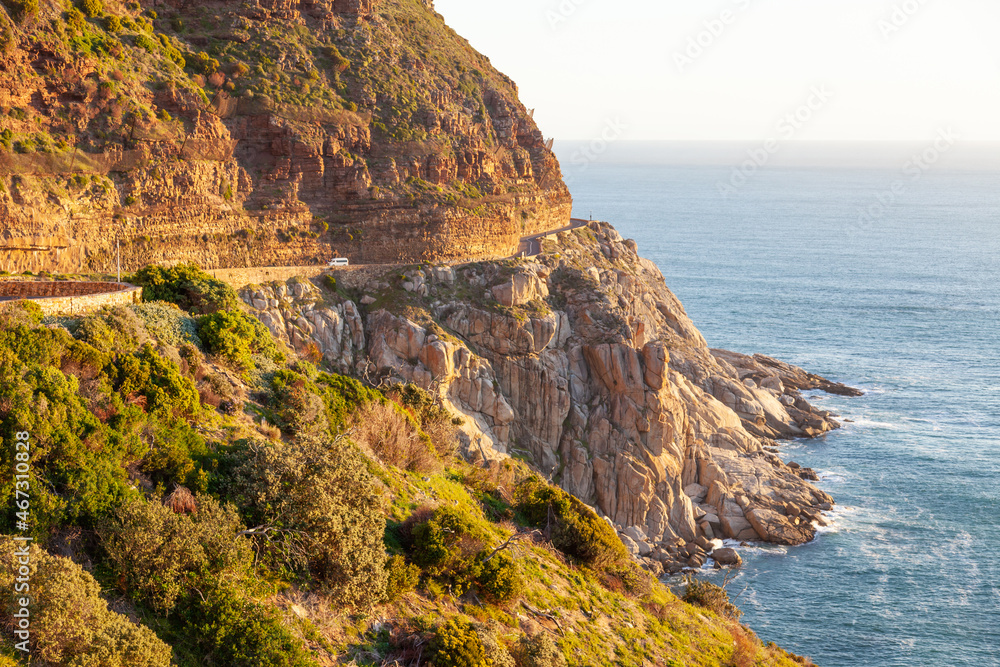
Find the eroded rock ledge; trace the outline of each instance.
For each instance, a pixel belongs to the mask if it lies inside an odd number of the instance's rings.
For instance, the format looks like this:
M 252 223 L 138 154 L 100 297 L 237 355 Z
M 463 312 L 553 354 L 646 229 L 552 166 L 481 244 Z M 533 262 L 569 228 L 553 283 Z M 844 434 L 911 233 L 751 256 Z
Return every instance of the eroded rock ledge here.
M 817 389 L 853 396 L 859 392 L 773 359 L 710 349 L 657 269 L 611 226 L 597 222 L 544 243 L 543 254 L 530 261 L 486 262 L 454 266 L 416 267 L 339 284 L 336 291 L 301 280 L 244 289 L 243 299 L 272 332 L 300 351 L 313 351 L 341 371 L 378 381 L 415 383 L 439 395 L 453 410 L 465 416 L 466 456 L 489 459 L 520 455 L 614 523 L 629 548 L 655 571 L 701 565 L 723 537 L 798 545 L 813 539 L 823 511 L 831 509 L 834 499 L 808 482 L 813 472 L 782 461 L 775 451 L 776 439 L 817 436 L 840 426 L 831 414 L 810 405 L 800 392 Z M 720 560 L 734 560 L 729 553 L 719 551 Z

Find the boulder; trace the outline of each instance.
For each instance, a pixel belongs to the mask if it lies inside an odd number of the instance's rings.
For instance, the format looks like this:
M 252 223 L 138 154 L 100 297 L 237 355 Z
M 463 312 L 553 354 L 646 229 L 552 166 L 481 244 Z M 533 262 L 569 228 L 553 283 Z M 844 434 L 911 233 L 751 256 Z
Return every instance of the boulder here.
M 692 483 L 684 488 L 684 493 L 690 497 L 695 503 L 700 503 L 705 500 L 708 490 L 706 487 L 696 483 Z
M 812 540 L 815 535 L 815 531 L 810 524 L 796 525 L 786 517 L 772 510 L 761 508 L 750 509 L 746 516 L 757 535 L 762 541 L 788 545 L 800 545 Z
M 640 548 L 638 544 L 631 538 L 624 534 L 620 534 L 619 536 L 622 542 L 628 551 L 634 556 L 638 556 L 640 553 Z
M 724 566 L 729 566 L 738 567 L 742 565 L 742 559 L 736 550 L 731 548 L 723 548 L 721 549 L 715 549 L 711 555 L 716 562 Z

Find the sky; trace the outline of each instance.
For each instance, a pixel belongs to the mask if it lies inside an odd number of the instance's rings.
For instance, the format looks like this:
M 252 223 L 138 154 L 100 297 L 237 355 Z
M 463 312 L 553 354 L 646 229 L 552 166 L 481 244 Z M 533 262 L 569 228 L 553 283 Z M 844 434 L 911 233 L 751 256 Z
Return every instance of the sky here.
M 1000 1 L 991 0 L 625 0 L 436 0 L 435 8 L 457 32 L 518 83 L 522 99 L 546 136 L 562 140 L 593 140 L 603 136 L 628 141 L 885 141 L 930 142 L 942 131 L 950 131 L 966 142 L 1000 141 Z

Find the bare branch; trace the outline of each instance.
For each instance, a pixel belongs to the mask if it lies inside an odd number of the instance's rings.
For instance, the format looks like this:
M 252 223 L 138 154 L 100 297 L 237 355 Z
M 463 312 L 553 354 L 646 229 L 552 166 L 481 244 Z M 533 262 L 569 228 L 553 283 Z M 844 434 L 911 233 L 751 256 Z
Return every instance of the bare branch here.
M 545 618 L 553 622 L 559 630 L 561 634 L 565 634 L 565 632 L 557 617 L 552 613 L 532 608 L 527 602 L 523 601 L 521 603 L 527 611 L 537 616 Z
M 529 537 L 537 534 L 541 535 L 541 531 L 537 530 L 533 530 L 533 531 L 521 533 L 516 533 L 512 535 L 506 541 L 496 548 L 483 560 L 483 564 L 487 563 L 495 556 L 502 551 L 510 547 L 515 541 Z

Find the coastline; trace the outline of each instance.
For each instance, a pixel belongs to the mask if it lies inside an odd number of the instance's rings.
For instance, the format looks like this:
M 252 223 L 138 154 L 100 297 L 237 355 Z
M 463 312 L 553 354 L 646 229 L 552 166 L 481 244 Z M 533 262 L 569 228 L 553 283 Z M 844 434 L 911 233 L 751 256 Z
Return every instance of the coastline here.
M 710 349 L 657 268 L 608 223 L 595 222 L 543 239 L 540 255 L 524 260 L 395 269 L 391 276 L 368 275 L 348 293 L 316 305 L 316 288 L 304 281 L 245 287 L 241 298 L 276 337 L 299 349 L 314 345 L 326 361 L 346 372 L 362 372 L 382 383 L 411 382 L 434 393 L 447 407 L 465 418 L 463 449 L 468 460 L 501 460 L 509 456 L 522 457 L 611 522 L 632 554 L 653 574 L 675 573 L 704 564 L 723 538 L 797 544 L 809 543 L 834 499 L 811 484 L 816 473 L 782 461 L 774 449 L 778 439 L 822 435 L 840 426 L 832 414 L 809 403 L 802 393 L 820 388 L 848 396 L 861 392 L 774 359 Z

